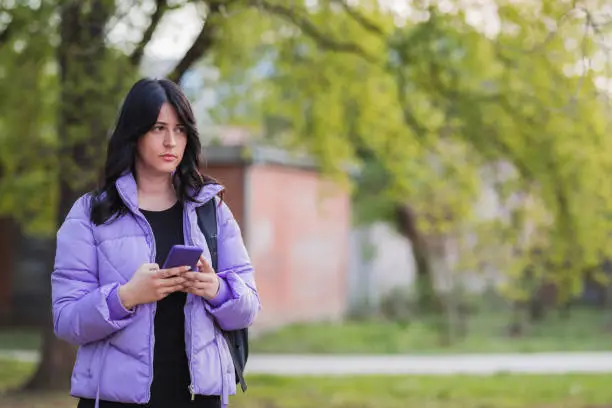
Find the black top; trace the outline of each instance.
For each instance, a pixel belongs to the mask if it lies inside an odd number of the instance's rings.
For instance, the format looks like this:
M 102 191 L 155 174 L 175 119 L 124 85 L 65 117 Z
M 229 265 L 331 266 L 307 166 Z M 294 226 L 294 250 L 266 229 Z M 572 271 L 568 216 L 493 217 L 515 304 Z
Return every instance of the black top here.
M 189 391 L 190 377 L 185 341 L 184 314 L 184 308 L 186 300 L 186 292 L 174 292 L 158 302 L 154 323 L 155 344 L 154 349 L 153 378 L 150 403 L 144 406 L 152 408 L 180 407 L 207 408 L 220 407 L 220 400 L 218 396 L 210 397 L 196 396 L 195 401 L 191 401 L 191 396 Z M 140 210 L 151 225 L 155 239 L 156 249 L 156 262 L 161 268 L 169 252 L 173 245 L 180 245 L 184 244 L 183 223 L 183 206 L 178 202 L 168 210 L 158 211 Z M 118 408 L 141 407 L 143 405 L 118 403 L 100 401 L 100 408 Z M 77 408 L 89 408 L 94 406 L 93 401 L 81 399 Z

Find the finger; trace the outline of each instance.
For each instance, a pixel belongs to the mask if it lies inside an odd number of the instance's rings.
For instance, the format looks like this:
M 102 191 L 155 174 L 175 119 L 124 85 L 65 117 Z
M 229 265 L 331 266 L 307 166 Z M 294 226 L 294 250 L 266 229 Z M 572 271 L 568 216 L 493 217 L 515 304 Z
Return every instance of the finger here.
M 186 292 L 189 293 L 199 296 L 202 296 L 203 294 L 203 290 L 195 287 L 190 287 L 186 289 Z
M 180 267 L 176 267 L 167 269 L 162 269 L 158 271 L 158 276 L 162 278 L 168 278 L 174 276 L 176 276 L 190 270 L 192 268 L 189 266 L 178 266 Z
M 156 276 L 159 278 L 164 279 L 168 278 L 171 276 L 173 276 L 171 270 L 172 269 L 161 269 L 156 272 Z
M 216 275 L 210 274 L 211 273 L 193 272 L 187 272 L 183 275 L 187 281 L 192 281 L 209 282 L 213 282 L 217 279 Z
M 198 289 L 202 290 L 204 289 L 208 289 L 213 287 L 213 282 L 209 281 L 205 282 L 199 281 L 194 281 L 189 284 L 189 287 Z
M 205 260 L 205 259 L 202 254 L 197 262 L 197 266 L 198 270 L 201 270 L 203 268 Z
M 193 281 L 189 283 L 188 286 L 191 289 L 202 289 L 204 285 L 206 284 L 198 281 Z
M 174 292 L 179 291 L 183 289 L 183 285 L 176 285 L 166 288 L 161 292 L 163 297 L 165 297 Z
M 202 264 L 200 271 L 206 273 L 214 273 L 214 270 L 210 264 L 207 259 L 202 256 L 201 256 L 200 260 L 202 263 Z
M 160 280 L 160 286 L 163 287 L 170 287 L 180 285 L 184 285 L 186 280 L 183 276 L 179 276 L 175 277 L 167 278 Z

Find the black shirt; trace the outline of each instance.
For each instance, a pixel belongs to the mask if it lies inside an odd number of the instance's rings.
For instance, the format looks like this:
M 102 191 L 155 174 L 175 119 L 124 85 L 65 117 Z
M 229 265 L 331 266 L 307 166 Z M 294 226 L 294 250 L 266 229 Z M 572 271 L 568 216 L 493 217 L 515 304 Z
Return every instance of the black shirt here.
M 189 389 L 190 377 L 185 341 L 184 310 L 186 299 L 186 292 L 175 292 L 157 302 L 154 324 L 154 333 L 155 337 L 153 369 L 153 381 L 151 387 L 151 398 L 146 407 L 155 408 L 180 407 L 207 408 L 220 407 L 220 400 L 218 396 L 210 397 L 196 396 L 195 401 L 191 401 L 191 397 Z M 161 268 L 172 246 L 184 244 L 183 223 L 183 206 L 178 202 L 168 210 L 158 211 L 140 210 L 151 225 L 155 239 L 156 251 L 156 257 L 155 261 Z M 143 407 L 136 404 L 113 403 L 105 401 L 100 401 L 100 408 L 116 408 Z M 93 407 L 93 401 L 82 399 L 77 408 L 86 408 Z

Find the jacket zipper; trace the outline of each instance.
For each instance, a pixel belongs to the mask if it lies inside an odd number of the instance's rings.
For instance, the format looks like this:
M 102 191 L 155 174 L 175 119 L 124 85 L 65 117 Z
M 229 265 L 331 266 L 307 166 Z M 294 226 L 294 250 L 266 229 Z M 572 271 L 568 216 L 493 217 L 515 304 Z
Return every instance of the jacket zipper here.
M 190 349 L 188 358 L 189 364 L 190 378 L 191 382 L 188 387 L 191 397 L 191 401 L 195 401 L 195 381 L 193 367 L 193 334 L 193 310 L 194 295 L 191 295 L 191 304 L 189 310 L 189 323 L 190 345 Z M 191 232 L 191 225 L 188 214 L 188 210 L 185 210 L 184 218 L 185 222 L 186 231 L 186 235 L 190 244 L 195 245 L 193 240 L 193 236 Z M 197 213 L 194 207 L 193 209 L 196 214 L 197 218 Z M 208 201 L 204 201 L 202 205 L 206 203 Z M 214 200 L 214 196 L 212 199 Z
M 188 387 L 191 397 L 191 401 L 195 400 L 195 385 L 193 366 L 193 319 L 192 320 L 193 312 L 193 295 L 189 293 L 191 301 L 188 308 L 189 334 L 189 357 L 188 355 L 190 378 L 190 383 Z M 192 245 L 194 245 L 193 238 L 191 232 L 191 228 L 188 211 L 185 207 L 184 212 L 184 222 L 186 235 L 188 242 Z

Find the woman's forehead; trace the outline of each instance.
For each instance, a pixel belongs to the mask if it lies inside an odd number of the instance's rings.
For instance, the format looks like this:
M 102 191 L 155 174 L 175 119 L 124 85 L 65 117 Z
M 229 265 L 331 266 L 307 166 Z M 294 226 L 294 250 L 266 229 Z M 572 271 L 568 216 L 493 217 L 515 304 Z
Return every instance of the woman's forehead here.
M 176 111 L 173 106 L 166 102 L 161 106 L 160 111 L 158 115 L 158 122 L 173 123 L 177 123 L 181 122 L 181 121 Z

